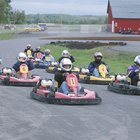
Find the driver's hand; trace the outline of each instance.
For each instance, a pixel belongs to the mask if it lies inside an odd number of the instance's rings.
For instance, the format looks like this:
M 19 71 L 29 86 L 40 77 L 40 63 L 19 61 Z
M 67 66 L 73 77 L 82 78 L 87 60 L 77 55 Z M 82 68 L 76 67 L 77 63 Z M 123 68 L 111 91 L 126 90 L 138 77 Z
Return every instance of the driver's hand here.
M 136 72 L 137 74 L 140 70 L 138 69 L 134 71 Z
M 66 76 L 70 73 L 65 72 L 67 73 L 63 73 L 63 76 Z

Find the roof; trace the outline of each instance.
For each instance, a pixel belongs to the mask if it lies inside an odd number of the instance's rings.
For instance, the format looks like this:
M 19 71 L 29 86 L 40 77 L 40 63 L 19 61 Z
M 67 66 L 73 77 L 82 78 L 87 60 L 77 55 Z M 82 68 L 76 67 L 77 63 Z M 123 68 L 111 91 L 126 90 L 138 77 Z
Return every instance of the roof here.
M 109 0 L 112 11 L 113 18 L 129 18 L 136 19 L 140 19 L 140 0 Z

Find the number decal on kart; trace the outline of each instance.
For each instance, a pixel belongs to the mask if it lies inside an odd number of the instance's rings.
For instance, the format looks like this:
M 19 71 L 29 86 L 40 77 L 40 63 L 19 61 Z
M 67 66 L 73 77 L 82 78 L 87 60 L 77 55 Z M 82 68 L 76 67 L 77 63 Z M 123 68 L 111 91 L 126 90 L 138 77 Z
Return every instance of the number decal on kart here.
M 104 78 L 106 77 L 107 70 L 105 65 L 103 64 L 102 63 L 99 67 L 99 71 L 100 75 Z
M 28 66 L 26 65 L 21 65 L 20 68 L 20 73 L 28 73 Z
M 42 58 L 42 54 L 40 52 L 36 54 L 36 56 L 39 60 L 40 59 Z
M 50 57 L 46 56 L 45 59 L 46 61 L 50 61 Z
M 27 50 L 27 55 L 30 56 L 31 54 L 31 50 Z
M 76 83 L 74 78 L 70 78 L 70 82 L 71 86 L 75 86 L 75 82 Z

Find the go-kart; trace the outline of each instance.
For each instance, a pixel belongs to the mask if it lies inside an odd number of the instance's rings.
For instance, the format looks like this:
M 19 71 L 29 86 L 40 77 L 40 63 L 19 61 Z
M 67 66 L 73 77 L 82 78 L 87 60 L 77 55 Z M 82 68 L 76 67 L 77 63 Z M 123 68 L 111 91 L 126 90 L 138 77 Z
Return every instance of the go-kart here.
M 41 58 L 36 58 L 34 64 L 35 68 L 45 69 L 50 66 L 52 62 L 50 57 L 48 56 L 46 56 L 44 60 L 40 59 Z
M 122 94 L 133 95 L 140 95 L 140 88 L 139 86 L 135 86 L 131 85 L 131 81 L 129 77 L 128 79 L 128 76 L 123 74 L 121 75 L 119 74 L 115 76 L 115 80 L 110 83 L 109 84 L 107 88 L 108 88 L 108 90 L 118 93 Z
M 35 86 L 38 81 L 40 80 L 40 76 L 35 75 L 31 75 L 31 77 L 28 70 L 28 66 L 26 64 L 22 64 L 21 66 L 20 64 L 20 69 L 18 73 L 18 75 L 11 69 L 13 68 L 2 68 L 2 72 L 0 76 L 0 80 L 2 81 L 2 84 L 6 85 L 21 86 Z
M 89 74 L 89 70 L 84 68 L 83 67 L 80 71 L 79 76 L 79 82 L 89 84 L 97 84 L 106 85 L 110 83 L 112 81 L 114 81 L 115 77 L 115 76 L 107 74 L 106 76 L 104 72 L 104 71 L 100 73 L 100 77 L 93 76 L 90 72 Z
M 74 105 L 72 104 L 79 105 L 91 105 L 100 104 L 102 99 L 101 99 L 95 91 L 91 91 L 86 89 L 83 89 L 83 91 L 79 93 L 77 91 L 78 85 L 78 81 L 77 77 L 73 74 L 69 74 L 68 76 L 67 74 L 66 81 L 68 85 L 70 91 L 68 95 L 65 94 L 60 92 L 59 91 L 56 85 L 57 85 L 55 81 L 47 80 L 40 80 L 37 84 L 33 89 L 30 94 L 31 98 L 41 101 L 46 102 L 50 104 L 63 104 Z

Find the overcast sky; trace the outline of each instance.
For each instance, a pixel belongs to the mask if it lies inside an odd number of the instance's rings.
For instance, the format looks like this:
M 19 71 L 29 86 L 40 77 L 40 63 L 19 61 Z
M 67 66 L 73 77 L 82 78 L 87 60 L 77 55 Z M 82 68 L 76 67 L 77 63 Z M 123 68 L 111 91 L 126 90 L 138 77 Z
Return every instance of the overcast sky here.
M 34 14 L 38 13 L 43 14 L 50 14 L 54 13 L 61 14 L 80 15 L 106 15 L 107 7 L 108 0 L 12 0 L 12 1 L 11 5 L 14 10 L 24 10 L 26 14 L 30 14 L 30 13 Z

